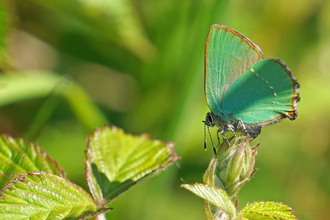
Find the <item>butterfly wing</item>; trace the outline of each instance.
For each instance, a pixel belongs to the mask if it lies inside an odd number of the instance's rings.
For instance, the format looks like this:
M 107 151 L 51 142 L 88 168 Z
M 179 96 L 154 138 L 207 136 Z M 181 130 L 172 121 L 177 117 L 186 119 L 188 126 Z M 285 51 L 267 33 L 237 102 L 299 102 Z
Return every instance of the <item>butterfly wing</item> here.
M 243 123 L 252 124 L 258 124 L 262 126 L 273 123 L 284 117 L 287 117 L 292 120 L 297 116 L 297 103 L 299 100 L 299 95 L 298 93 L 299 85 L 291 72 L 281 60 L 273 58 L 261 60 L 254 64 L 249 68 L 234 82 L 226 93 L 222 103 L 224 111 L 238 119 L 242 119 Z
M 236 80 L 239 77 L 253 64 L 263 58 L 263 55 L 259 47 L 252 42 L 250 40 L 234 30 L 225 26 L 217 25 L 213 25 L 208 34 L 206 42 L 205 57 L 204 91 L 207 103 L 212 112 L 220 116 L 225 112 L 221 105 L 225 94 L 227 91 Z

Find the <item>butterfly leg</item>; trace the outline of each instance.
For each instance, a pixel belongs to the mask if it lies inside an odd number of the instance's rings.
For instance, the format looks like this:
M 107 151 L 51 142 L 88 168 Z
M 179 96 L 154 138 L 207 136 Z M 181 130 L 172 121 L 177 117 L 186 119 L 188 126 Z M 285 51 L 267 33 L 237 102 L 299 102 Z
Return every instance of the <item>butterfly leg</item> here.
M 223 134 L 222 133 L 223 131 L 219 129 L 217 131 L 217 136 L 218 144 L 217 148 L 218 147 L 220 146 L 220 142 L 219 133 Z
M 218 133 L 220 132 L 222 137 L 223 137 L 223 139 L 225 142 L 226 140 L 229 145 L 230 145 L 230 144 L 229 140 L 225 137 L 225 132 L 226 134 L 227 130 L 225 127 L 223 130 L 219 129 L 217 133 L 218 139 L 219 141 L 219 137 Z M 220 142 L 219 143 L 220 145 Z
M 237 127 L 239 131 L 240 130 L 242 131 L 242 135 L 247 135 L 250 139 L 251 137 L 248 131 L 247 130 L 245 125 L 241 119 L 238 119 L 237 123 Z
M 222 129 L 218 129 L 217 132 L 217 137 L 218 143 L 217 147 L 221 146 L 220 145 L 220 140 L 219 133 L 220 133 L 224 140 L 225 142 L 225 140 L 229 143 L 227 139 L 226 140 L 224 133 L 225 135 L 226 130 Z
M 253 125 L 253 126 L 248 124 L 244 124 L 240 118 L 237 123 L 237 126 L 238 130 L 242 131 L 242 135 L 247 135 L 250 139 L 251 140 L 255 138 L 260 134 L 261 130 L 261 126 L 259 125 Z
M 236 140 L 237 137 L 235 131 L 235 127 L 233 125 L 229 124 L 227 126 L 227 131 L 231 131 L 235 137 Z

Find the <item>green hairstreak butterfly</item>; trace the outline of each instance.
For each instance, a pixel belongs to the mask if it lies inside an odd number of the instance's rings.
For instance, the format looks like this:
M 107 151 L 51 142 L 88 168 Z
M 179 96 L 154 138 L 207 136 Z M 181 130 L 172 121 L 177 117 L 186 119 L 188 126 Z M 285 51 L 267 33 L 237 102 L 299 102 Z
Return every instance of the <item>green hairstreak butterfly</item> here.
M 297 104 L 300 98 L 298 93 L 299 85 L 289 68 L 280 60 L 276 58 L 270 58 L 264 59 L 263 54 L 260 48 L 246 37 L 234 30 L 228 27 L 220 25 L 213 25 L 208 34 L 206 42 L 205 59 L 204 89 L 206 100 L 211 112 L 207 113 L 204 123 L 204 134 L 206 126 L 211 127 L 218 126 L 217 137 L 219 142 L 219 132 L 226 141 L 224 134 L 229 131 L 233 132 L 236 137 L 235 131 L 240 131 L 243 135 L 247 135 L 252 139 L 256 138 L 260 133 L 262 127 L 278 122 L 281 118 L 287 118 L 293 121 L 297 116 Z M 205 136 L 205 150 L 206 148 L 206 133 Z M 213 148 L 216 154 L 215 148 L 212 141 Z

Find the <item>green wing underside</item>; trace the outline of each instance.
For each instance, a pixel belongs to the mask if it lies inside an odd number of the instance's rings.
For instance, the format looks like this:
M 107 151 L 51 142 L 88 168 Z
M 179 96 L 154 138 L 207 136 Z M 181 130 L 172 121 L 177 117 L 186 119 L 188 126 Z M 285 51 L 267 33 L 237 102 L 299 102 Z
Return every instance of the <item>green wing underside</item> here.
M 273 120 L 282 115 L 293 110 L 294 85 L 293 76 L 288 68 L 279 59 L 266 59 L 257 62 L 249 68 L 234 82 L 226 93 L 221 103 L 221 114 L 230 115 L 237 119 L 241 119 L 244 123 L 251 124 L 265 122 Z
M 206 45 L 205 68 L 205 94 L 207 102 L 212 112 L 216 114 L 220 115 L 223 110 L 220 105 L 226 92 L 242 73 L 252 65 L 263 58 L 263 54 L 257 45 L 254 44 L 248 39 L 237 32 L 227 27 L 218 25 L 213 25 L 209 32 Z

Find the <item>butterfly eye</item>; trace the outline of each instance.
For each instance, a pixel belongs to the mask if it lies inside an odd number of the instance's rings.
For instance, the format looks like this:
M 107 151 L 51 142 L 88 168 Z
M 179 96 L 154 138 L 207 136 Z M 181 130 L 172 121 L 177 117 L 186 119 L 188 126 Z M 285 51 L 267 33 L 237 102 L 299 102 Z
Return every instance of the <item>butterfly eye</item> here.
M 214 120 L 212 113 L 208 112 L 210 113 L 207 113 L 206 118 L 204 124 L 205 122 L 205 125 L 212 127 L 215 125 Z

